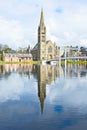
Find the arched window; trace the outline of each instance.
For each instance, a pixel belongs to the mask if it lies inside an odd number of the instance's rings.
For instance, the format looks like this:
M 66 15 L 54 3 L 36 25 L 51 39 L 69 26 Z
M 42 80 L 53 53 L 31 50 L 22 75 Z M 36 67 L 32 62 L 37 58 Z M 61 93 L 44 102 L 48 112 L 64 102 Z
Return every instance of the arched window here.
M 48 53 L 51 53 L 52 52 L 52 48 L 53 47 L 49 46 L 48 51 Z

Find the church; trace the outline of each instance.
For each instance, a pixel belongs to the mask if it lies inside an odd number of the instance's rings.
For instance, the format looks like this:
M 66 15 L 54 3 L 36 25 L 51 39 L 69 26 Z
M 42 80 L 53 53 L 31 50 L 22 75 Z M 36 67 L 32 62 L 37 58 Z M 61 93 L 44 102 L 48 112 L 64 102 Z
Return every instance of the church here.
M 33 60 L 40 61 L 50 59 L 57 57 L 58 52 L 57 47 L 54 42 L 53 44 L 51 41 L 51 40 L 46 41 L 46 27 L 44 21 L 44 17 L 43 10 L 41 10 L 40 25 L 39 23 L 38 32 L 38 42 L 37 43 L 32 50 L 32 52 L 31 52 L 33 56 Z

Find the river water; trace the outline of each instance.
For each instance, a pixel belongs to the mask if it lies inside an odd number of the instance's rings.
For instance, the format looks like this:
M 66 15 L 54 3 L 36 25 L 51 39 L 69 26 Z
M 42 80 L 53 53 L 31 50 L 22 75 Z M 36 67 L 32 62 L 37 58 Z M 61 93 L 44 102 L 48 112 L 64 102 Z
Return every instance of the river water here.
M 87 130 L 87 65 L 71 65 L 63 66 L 38 65 L 19 65 L 15 64 L 17 65 L 1 65 L 0 68 L 0 130 Z

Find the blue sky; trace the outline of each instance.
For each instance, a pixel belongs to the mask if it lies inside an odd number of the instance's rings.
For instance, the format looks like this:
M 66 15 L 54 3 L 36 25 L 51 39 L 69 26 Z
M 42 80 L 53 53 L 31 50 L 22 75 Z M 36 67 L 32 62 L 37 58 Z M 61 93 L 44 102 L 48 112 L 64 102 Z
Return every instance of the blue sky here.
M 10 47 L 14 48 L 18 48 L 19 46 L 23 47 L 28 46 L 29 43 L 32 48 L 37 42 L 37 31 L 40 19 L 40 14 L 42 6 L 43 7 L 46 27 L 47 27 L 47 40 L 49 40 L 49 39 L 56 43 L 58 46 L 67 45 L 71 45 L 75 46 L 76 45 L 83 46 L 87 46 L 87 0 L 41 0 L 4 0 L 0 0 L 0 43 L 4 44 L 8 44 Z

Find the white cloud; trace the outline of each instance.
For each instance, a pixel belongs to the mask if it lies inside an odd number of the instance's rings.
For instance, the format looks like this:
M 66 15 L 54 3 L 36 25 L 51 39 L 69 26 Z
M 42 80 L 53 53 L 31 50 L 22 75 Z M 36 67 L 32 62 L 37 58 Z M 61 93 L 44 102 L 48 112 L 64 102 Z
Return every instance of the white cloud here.
M 29 43 L 30 45 L 30 41 L 32 38 L 32 31 L 31 31 L 26 28 L 25 28 L 22 26 L 21 25 L 19 22 L 20 21 L 13 20 L 9 21 L 11 20 L 2 19 L 4 18 L 0 17 L 0 43 L 4 44 L 8 44 L 10 47 L 18 49 L 17 48 L 21 46 L 22 46 L 26 47 L 24 46 L 28 46 Z M 30 37 L 31 36 L 29 39 L 28 35 L 28 33 Z
M 30 95 L 28 94 L 33 95 L 36 91 L 36 87 L 34 81 L 33 82 L 31 78 L 30 81 L 29 79 L 25 77 L 22 79 L 17 73 L 16 75 L 14 74 L 10 76 L 9 76 L 7 80 L 3 79 L 5 80 L 2 79 L 0 82 L 0 103 L 5 102 L 7 102 L 9 100 L 20 100 L 21 96 L 23 96 L 24 94 L 28 95 L 26 94 Z M 29 86 L 27 85 L 28 83 L 29 82 Z M 33 85 L 33 90 L 32 88 Z
M 80 43 L 82 45 L 87 47 L 87 39 L 82 39 Z
M 69 44 L 76 45 L 87 45 L 85 41 L 87 40 L 87 35 L 86 37 L 87 31 L 87 27 L 86 25 L 87 21 L 86 16 L 87 18 L 87 1 L 85 0 L 76 0 L 78 1 L 72 0 L 65 0 L 67 1 L 61 0 L 62 1 L 54 0 L 36 0 L 30 1 L 32 0 L 24 0 L 26 1 L 20 0 L 12 0 L 14 1 L 9 0 L 9 2 L 8 2 L 5 0 L 2 1 L 0 0 L 0 14 L 2 21 L 5 25 L 2 26 L 2 32 L 2 37 L 4 37 L 4 40 L 6 43 L 8 38 L 9 45 L 14 46 L 16 46 L 18 44 L 20 45 L 31 44 L 31 46 L 34 46 L 36 44 L 37 40 L 37 29 L 39 24 L 40 12 L 41 7 L 43 7 L 44 11 L 45 21 L 45 23 L 47 27 L 47 39 L 51 39 L 53 42 L 57 42 L 58 45 L 65 45 Z M 17 21 L 16 25 L 11 21 Z M 10 31 L 6 31 L 5 28 L 6 28 L 7 30 L 8 26 Z M 0 38 L 0 42 L 1 40 L 3 38 Z M 17 43 L 16 41 L 18 40 L 19 42 Z M 9 22 L 7 25 L 6 22 Z M 84 41 L 85 43 L 81 42 Z M 3 21 L 4 18 L 5 21 Z M 12 35 L 11 33 L 12 31 Z
M 0 18 L 0 43 L 9 44 L 10 44 L 11 47 L 15 47 L 13 46 L 17 47 L 17 44 L 23 41 L 24 39 L 24 35 L 23 30 L 19 23 L 16 21 L 11 20 L 13 21 L 7 21 L 6 19 Z
M 83 113 L 83 108 L 85 113 L 86 112 L 87 114 L 87 92 L 86 94 L 87 90 L 87 77 L 84 78 L 83 78 L 75 79 L 76 78 L 68 79 L 64 79 L 66 80 L 61 79 L 56 81 L 57 87 L 55 87 L 55 83 L 53 86 L 49 87 L 47 87 L 47 98 L 50 104 L 52 104 L 56 105 L 58 103 L 64 107 L 64 109 L 69 108 L 76 108 L 80 111 L 77 111 Z

